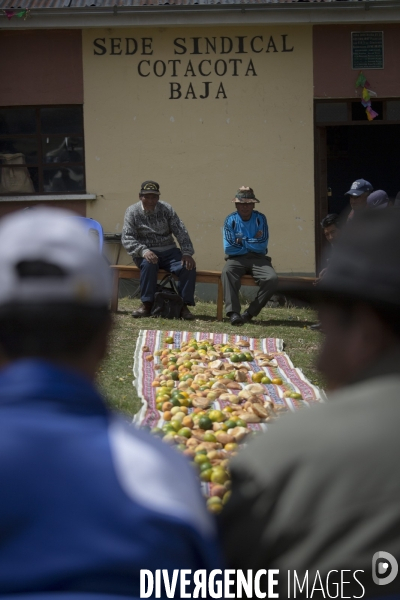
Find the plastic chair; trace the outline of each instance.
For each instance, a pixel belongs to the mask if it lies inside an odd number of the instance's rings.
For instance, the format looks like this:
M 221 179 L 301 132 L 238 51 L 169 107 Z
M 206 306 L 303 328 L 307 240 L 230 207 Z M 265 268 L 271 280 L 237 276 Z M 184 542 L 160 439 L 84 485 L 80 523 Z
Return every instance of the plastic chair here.
M 72 218 L 79 220 L 85 228 L 89 236 L 95 234 L 98 239 L 99 244 L 99 248 L 100 254 L 103 249 L 104 237 L 103 230 L 101 224 L 97 221 L 91 218 L 77 216 Z

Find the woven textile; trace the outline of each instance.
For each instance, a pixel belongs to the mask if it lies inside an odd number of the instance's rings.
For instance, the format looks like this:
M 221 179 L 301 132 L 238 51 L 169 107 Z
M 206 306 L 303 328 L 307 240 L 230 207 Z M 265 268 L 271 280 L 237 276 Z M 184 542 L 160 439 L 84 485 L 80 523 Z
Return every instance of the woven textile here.
M 251 374 L 263 370 L 270 379 L 279 377 L 284 381 L 282 385 L 269 384 L 265 386 L 266 391 L 265 398 L 270 399 L 277 404 L 286 406 L 288 410 L 294 411 L 325 400 L 324 392 L 309 382 L 300 369 L 296 369 L 287 354 L 283 352 L 283 340 L 272 338 L 255 339 L 244 336 L 212 333 L 148 330 L 141 330 L 138 337 L 134 360 L 134 384 L 142 401 L 142 407 L 133 420 L 137 425 L 150 427 L 161 426 L 164 422 L 160 413 L 156 408 L 156 388 L 151 385 L 158 372 L 154 368 L 160 357 L 155 357 L 155 361 L 146 361 L 145 356 L 158 350 L 162 350 L 167 347 L 165 341 L 166 337 L 173 337 L 175 347 L 180 347 L 182 343 L 194 339 L 199 341 L 209 339 L 216 343 L 228 343 L 234 345 L 240 340 L 247 340 L 250 344 L 250 350 L 261 350 L 269 354 L 275 354 L 276 366 L 260 367 L 254 362 L 244 363 L 250 367 L 249 376 L 249 381 L 242 384 L 251 383 Z M 284 397 L 284 392 L 296 392 L 302 395 L 302 400 Z M 213 404 L 214 408 L 219 409 L 223 407 L 224 403 L 217 400 Z M 259 429 L 260 425 L 252 423 L 251 428 Z M 143 351 L 144 346 L 149 347 L 149 353 Z M 262 425 L 263 430 L 268 425 Z

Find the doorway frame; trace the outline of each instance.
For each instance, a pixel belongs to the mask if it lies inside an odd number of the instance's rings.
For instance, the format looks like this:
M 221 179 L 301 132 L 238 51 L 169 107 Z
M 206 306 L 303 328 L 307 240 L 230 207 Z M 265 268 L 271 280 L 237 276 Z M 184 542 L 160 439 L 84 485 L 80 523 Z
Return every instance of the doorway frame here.
M 315 257 L 316 273 L 320 272 L 322 254 L 326 243 L 320 223 L 327 214 L 328 210 L 327 151 L 327 127 L 338 126 L 361 126 L 378 127 L 382 125 L 396 125 L 400 124 L 400 118 L 396 120 L 389 120 L 387 117 L 387 102 L 400 102 L 400 97 L 392 97 L 390 98 L 380 98 L 375 100 L 383 103 L 382 119 L 378 121 L 358 120 L 352 120 L 352 103 L 360 103 L 361 98 L 314 98 L 314 172 L 315 206 L 314 210 L 315 220 Z M 347 119 L 330 121 L 317 122 L 316 115 L 316 106 L 323 103 L 328 104 L 347 103 Z

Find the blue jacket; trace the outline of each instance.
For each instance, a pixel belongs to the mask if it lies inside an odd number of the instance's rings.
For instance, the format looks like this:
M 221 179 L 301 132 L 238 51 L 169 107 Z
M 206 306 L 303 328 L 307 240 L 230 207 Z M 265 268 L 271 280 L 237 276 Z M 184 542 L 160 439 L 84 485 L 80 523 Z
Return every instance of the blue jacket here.
M 0 373 L 0 598 L 13 594 L 74 593 L 96 593 L 139 597 L 139 569 L 212 569 L 221 567 L 218 547 L 215 543 L 214 525 L 201 497 L 199 484 L 185 458 L 145 432 L 137 430 L 109 412 L 91 382 L 78 374 L 43 361 L 26 360 L 13 363 Z
M 254 210 L 249 221 L 244 221 L 236 211 L 232 213 L 224 220 L 223 243 L 225 253 L 230 256 L 237 256 L 252 252 L 258 253 L 263 255 L 267 255 L 269 234 L 267 221 L 265 215 L 259 212 Z M 242 243 L 238 244 L 236 241 L 238 233 L 242 233 Z M 258 238 L 254 237 L 257 231 L 262 231 L 262 236 Z

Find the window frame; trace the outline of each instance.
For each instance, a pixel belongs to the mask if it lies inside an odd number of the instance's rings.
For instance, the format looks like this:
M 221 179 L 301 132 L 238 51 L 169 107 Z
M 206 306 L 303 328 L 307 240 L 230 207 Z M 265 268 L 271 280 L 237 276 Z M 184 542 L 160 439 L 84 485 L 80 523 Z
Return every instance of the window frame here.
M 0 106 L 1 110 L 35 109 L 35 115 L 36 129 L 35 133 L 22 133 L 4 134 L 0 133 L 0 141 L 12 138 L 15 139 L 36 139 L 37 149 L 37 161 L 34 163 L 27 163 L 23 165 L 15 165 L 14 169 L 23 168 L 33 168 L 38 170 L 38 189 L 30 193 L 12 192 L 0 192 L 0 198 L 7 196 L 24 196 L 28 197 L 35 196 L 86 195 L 86 171 L 84 123 L 83 104 L 50 104 L 48 105 L 34 105 Z M 43 133 L 41 129 L 41 110 L 50 108 L 62 109 L 65 108 L 76 108 L 80 109 L 82 124 L 82 129 L 80 132 L 56 133 Z M 82 162 L 74 162 L 48 163 L 44 162 L 43 143 L 43 138 L 62 138 L 77 137 L 82 138 Z M 64 168 L 77 167 L 81 167 L 83 172 L 83 183 L 82 190 L 74 190 L 44 191 L 44 170 L 49 168 L 56 170 L 57 165 Z M 0 162 L 0 174 L 3 166 Z

